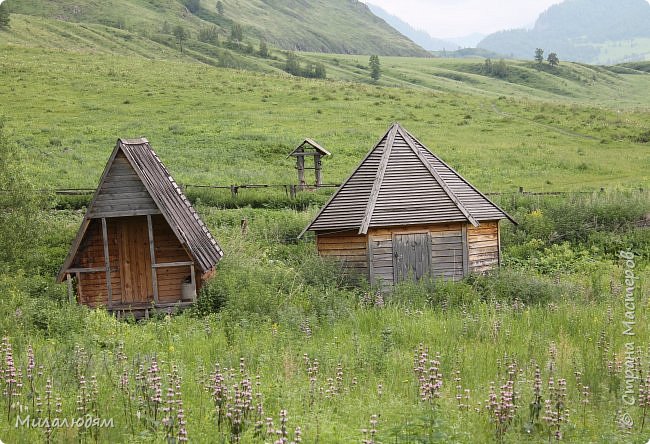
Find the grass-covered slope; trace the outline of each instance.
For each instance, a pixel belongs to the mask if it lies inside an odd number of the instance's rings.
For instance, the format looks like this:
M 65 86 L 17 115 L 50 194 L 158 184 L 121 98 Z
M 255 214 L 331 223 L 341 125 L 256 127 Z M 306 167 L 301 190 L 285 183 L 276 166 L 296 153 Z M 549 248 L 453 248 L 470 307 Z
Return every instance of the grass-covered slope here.
M 339 81 L 317 81 L 270 74 L 259 74 L 178 61 L 152 61 L 133 56 L 75 53 L 8 46 L 0 54 L 0 94 L 13 106 L 4 110 L 10 134 L 31 157 L 30 174 L 42 187 L 94 187 L 117 137 L 147 136 L 179 182 L 199 184 L 263 183 L 294 183 L 295 170 L 286 155 L 303 137 L 312 137 L 334 153 L 324 164 L 325 182 L 342 181 L 393 121 L 399 121 L 470 180 L 486 191 L 514 190 L 519 186 L 537 190 L 584 189 L 648 186 L 648 111 L 639 110 L 620 111 L 572 101 L 540 101 L 531 96 L 498 96 L 492 93 L 479 94 L 461 82 L 445 79 L 453 88 L 443 91 L 426 88 L 398 88 Z
M 257 41 L 262 38 L 278 48 L 296 50 L 342 53 L 427 56 L 424 50 L 372 14 L 362 2 L 345 0 L 288 1 L 256 0 L 223 0 L 223 15 L 216 9 L 216 1 L 136 0 L 123 1 L 111 0 L 102 2 L 59 0 L 45 2 L 8 0 L 8 6 L 13 13 L 59 19 L 68 22 L 101 24 L 131 31 L 147 38 L 154 38 L 165 27 L 183 26 L 196 35 L 202 28 L 216 26 L 222 40 L 230 35 L 233 23 L 241 24 L 245 41 Z

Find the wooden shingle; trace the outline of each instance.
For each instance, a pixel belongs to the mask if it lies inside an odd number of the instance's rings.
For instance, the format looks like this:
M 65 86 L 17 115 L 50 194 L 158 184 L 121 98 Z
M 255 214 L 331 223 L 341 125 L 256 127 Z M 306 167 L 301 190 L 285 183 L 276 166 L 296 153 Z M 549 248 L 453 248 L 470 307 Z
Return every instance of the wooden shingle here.
M 370 228 L 431 223 L 468 222 L 473 226 L 479 226 L 481 221 L 492 221 L 506 218 L 514 222 L 511 217 L 488 199 L 452 168 L 431 152 L 419 141 L 398 124 L 394 124 L 326 204 L 311 223 L 303 230 L 325 231 L 358 230 L 359 234 L 366 234 Z

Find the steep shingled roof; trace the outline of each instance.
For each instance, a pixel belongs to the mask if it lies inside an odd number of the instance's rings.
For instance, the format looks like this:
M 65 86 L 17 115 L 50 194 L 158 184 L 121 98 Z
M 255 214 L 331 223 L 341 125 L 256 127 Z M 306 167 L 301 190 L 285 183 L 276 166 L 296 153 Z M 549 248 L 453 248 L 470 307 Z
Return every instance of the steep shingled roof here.
M 59 274 L 59 280 L 63 279 L 66 269 L 70 268 L 91 219 L 99 217 L 94 210 L 94 204 L 102 199 L 102 186 L 107 178 L 111 173 L 111 168 L 117 156 L 123 154 L 141 181 L 153 202 L 165 219 L 183 246 L 194 260 L 202 274 L 210 272 L 223 256 L 223 252 L 182 191 L 145 138 L 138 139 L 119 139 L 108 161 L 96 192 L 89 206 L 76 238 Z M 127 206 L 130 199 L 124 200 Z
M 308 231 L 358 229 L 360 234 L 366 234 L 369 227 L 377 227 L 467 221 L 476 226 L 482 221 L 508 219 L 515 222 L 510 216 L 493 203 L 448 165 L 428 150 L 424 145 L 398 124 L 394 124 L 369 153 L 303 232 Z

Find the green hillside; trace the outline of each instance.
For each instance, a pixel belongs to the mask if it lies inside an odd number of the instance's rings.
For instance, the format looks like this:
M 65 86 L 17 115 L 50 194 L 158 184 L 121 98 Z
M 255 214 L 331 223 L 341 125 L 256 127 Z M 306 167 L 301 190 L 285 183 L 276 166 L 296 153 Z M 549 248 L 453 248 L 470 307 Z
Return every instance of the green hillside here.
M 8 0 L 8 8 L 15 13 L 44 17 L 72 23 L 100 24 L 129 31 L 148 39 L 158 40 L 161 34 L 170 34 L 175 26 L 184 26 L 194 37 L 203 29 L 215 29 L 222 41 L 229 39 L 234 23 L 242 26 L 244 42 L 257 44 L 261 38 L 277 48 L 293 50 L 344 53 L 427 56 L 426 52 L 378 18 L 361 2 L 345 0 L 290 1 L 254 0 L 223 0 L 223 15 L 216 9 L 216 1 L 137 0 L 123 1 L 112 0 L 101 2 L 58 0 L 45 2 Z
M 541 190 L 586 190 L 607 187 L 645 187 L 649 186 L 647 138 L 648 131 L 648 110 L 619 110 L 565 99 L 540 101 L 510 89 L 507 95 L 499 95 L 499 83 L 486 80 L 484 86 L 495 88 L 492 92 L 476 93 L 483 86 L 441 77 L 434 81 L 448 86 L 445 90 L 429 86 L 399 87 L 376 86 L 344 81 L 319 81 L 217 68 L 183 61 L 147 61 L 137 56 L 121 56 L 32 49 L 4 47 L 0 59 L 2 71 L 1 93 L 13 107 L 4 111 L 11 134 L 31 157 L 30 174 L 41 187 L 94 187 L 116 138 L 143 135 L 149 138 L 180 182 L 195 184 L 267 183 L 293 183 L 295 172 L 286 155 L 297 141 L 312 136 L 335 154 L 325 164 L 326 182 L 341 182 L 392 121 L 399 121 L 479 186 L 490 191 L 514 190 L 519 186 Z M 431 68 L 450 75 L 476 76 L 438 67 Z M 388 78 L 394 68 L 386 61 Z M 413 59 L 412 71 L 422 71 Z

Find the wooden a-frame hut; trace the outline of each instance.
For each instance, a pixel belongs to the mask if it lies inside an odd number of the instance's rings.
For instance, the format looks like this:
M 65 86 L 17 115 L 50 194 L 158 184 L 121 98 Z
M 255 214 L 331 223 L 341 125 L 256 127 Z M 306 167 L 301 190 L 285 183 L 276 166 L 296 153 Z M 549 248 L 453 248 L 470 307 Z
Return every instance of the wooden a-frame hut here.
M 88 208 L 73 244 L 57 277 L 58 282 L 68 281 L 70 293 L 75 282 L 78 302 L 93 307 L 102 306 L 113 312 L 131 311 L 138 315 L 148 314 L 149 309 L 188 305 L 194 302 L 201 283 L 211 275 L 223 252 L 152 148 L 146 138 L 136 139 L 119 139 L 108 161 L 97 189 Z
M 410 277 L 418 279 L 426 275 L 451 279 L 458 279 L 471 273 L 485 271 L 500 264 L 500 244 L 499 221 L 505 219 L 514 220 L 398 124 L 394 124 L 301 234 L 309 230 L 316 232 L 317 247 L 320 255 L 339 258 L 351 269 L 367 277 L 371 283 L 379 283 L 388 286 Z

